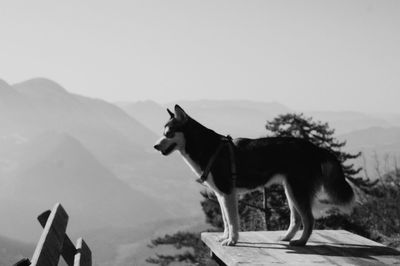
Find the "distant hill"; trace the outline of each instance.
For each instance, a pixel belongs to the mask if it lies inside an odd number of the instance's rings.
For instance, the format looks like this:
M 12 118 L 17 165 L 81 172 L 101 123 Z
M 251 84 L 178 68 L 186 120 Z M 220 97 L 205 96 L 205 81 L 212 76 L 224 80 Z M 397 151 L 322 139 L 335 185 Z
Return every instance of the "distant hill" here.
M 125 111 L 132 117 L 138 120 L 150 129 L 160 135 L 162 128 L 169 115 L 165 112 L 166 107 L 172 108 L 176 103 L 181 104 L 184 109 L 194 118 L 205 125 L 223 134 L 230 134 L 237 136 L 258 137 L 265 134 L 265 125 L 267 121 L 272 119 L 281 114 L 302 112 L 307 116 L 311 116 L 315 120 L 329 123 L 330 127 L 335 129 L 336 134 L 343 134 L 358 130 L 376 126 L 379 127 L 387 127 L 400 126 L 400 115 L 392 114 L 367 114 L 359 112 L 341 111 L 301 111 L 292 109 L 278 103 L 272 102 L 263 102 L 232 100 L 200 100 L 196 101 L 178 101 L 165 104 L 162 105 L 152 101 L 128 102 L 116 104 Z
M 152 249 L 148 247 L 152 239 L 163 236 L 166 234 L 172 234 L 178 231 L 199 232 L 211 229 L 211 225 L 206 225 L 204 220 L 193 218 L 184 218 L 180 219 L 175 219 L 161 222 L 147 223 L 139 226 L 128 228 L 104 228 L 83 233 L 86 237 L 92 241 L 87 243 L 93 248 L 99 252 L 96 255 L 96 261 L 102 261 L 102 265 L 107 266 L 144 265 L 153 265 L 146 262 L 146 258 L 153 256 L 157 253 L 161 254 L 165 254 L 164 250 L 160 250 L 160 248 Z M 116 246 L 116 249 L 110 249 L 110 246 Z
M 389 147 L 396 147 L 400 142 L 400 127 L 390 127 L 386 128 L 382 127 L 371 127 L 364 129 L 360 130 L 356 130 L 346 134 L 339 136 L 347 140 L 347 144 L 354 149 L 371 149 L 385 150 Z
M 32 111 L 33 107 L 28 99 L 17 91 L 14 88 L 4 81 L 0 79 L 0 117 L 2 133 L 1 135 L 7 135 L 14 134 L 21 131 L 25 127 L 30 127 L 34 122 L 36 118 Z
M 128 154 L 139 159 L 143 157 L 143 149 L 148 149 L 156 138 L 156 135 L 138 122 L 115 106 L 104 101 L 71 94 L 58 84 L 50 80 L 41 78 L 37 78 L 13 85 L 13 87 L 18 94 L 29 104 L 26 108 L 21 108 L 25 113 L 27 119 L 20 118 L 23 120 L 18 123 L 9 123 L 16 126 L 15 131 L 19 132 L 23 131 L 26 136 L 33 136 L 47 130 L 56 130 L 61 132 L 65 132 L 77 138 L 104 163 L 111 164 L 117 162 Z M 13 117 L 4 117 L 0 114 L 1 118 L 6 121 Z M 24 126 L 23 130 L 19 127 L 22 123 Z
M 208 126 L 224 135 L 228 134 L 232 134 L 233 137 L 245 136 L 246 137 L 257 137 L 264 136 L 266 133 L 265 126 L 266 122 L 280 114 L 291 112 L 292 110 L 285 106 L 274 102 L 259 102 L 240 100 L 217 101 L 215 100 L 202 100 L 198 101 L 180 101 L 179 104 L 186 108 L 189 114 L 200 121 L 204 121 Z
M 387 121 L 393 126 L 399 126 L 400 128 L 400 114 L 396 113 L 383 113 L 381 114 L 377 114 L 375 115 L 379 118 L 381 118 Z
M 0 185 L 0 212 L 9 217 L 0 221 L 0 234 L 19 237 L 36 226 L 36 234 L 30 234 L 30 238 L 35 238 L 40 230 L 34 219 L 42 211 L 51 207 L 58 200 L 71 212 L 71 216 L 81 222 L 71 224 L 72 229 L 83 230 L 87 227 L 96 228 L 113 224 L 117 226 L 134 226 L 147 221 L 175 218 L 199 216 L 201 212 L 199 191 L 201 187 L 195 181 L 193 175 L 178 156 L 163 158 L 152 147 L 158 136 L 141 123 L 114 105 L 104 101 L 73 94 L 54 81 L 41 78 L 36 78 L 10 86 L 4 81 L 0 82 Z M 32 221 L 29 225 L 25 222 L 28 219 Z M 27 228 L 19 230 L 15 228 Z
M 363 158 L 357 159 L 356 164 L 360 166 L 367 166 L 366 168 L 369 176 L 376 177 L 377 166 L 380 170 L 381 174 L 394 169 L 396 160 L 399 168 L 400 166 L 400 127 L 391 127 L 387 128 L 379 127 L 371 127 L 364 129 L 355 131 L 345 134 L 339 136 L 339 139 L 347 141 L 346 149 L 355 152 L 361 151 L 363 154 Z
M 272 118 L 279 114 L 291 112 L 289 108 L 277 103 L 269 103 L 248 101 L 230 100 L 223 101 L 213 100 L 199 100 L 197 101 L 179 101 L 172 103 L 168 103 L 163 106 L 151 101 L 131 103 L 116 103 L 120 107 L 133 117 L 138 120 L 157 133 L 161 135 L 163 126 L 169 117 L 166 111 L 166 107 L 173 108 L 176 103 L 180 104 L 188 113 L 191 116 L 198 121 L 222 134 L 231 134 L 236 137 L 240 136 L 257 137 L 265 135 L 265 124 L 267 120 Z
M 385 118 L 377 115 L 366 114 L 358 112 L 342 111 L 333 112 L 333 111 L 312 111 L 304 113 L 309 116 L 310 116 L 319 121 L 328 122 L 331 128 L 334 128 L 337 134 L 343 134 L 348 133 L 352 131 L 374 127 L 388 127 L 396 125 L 388 121 L 389 115 Z
M 163 123 L 168 117 L 166 110 L 163 106 L 153 101 L 140 101 L 132 103 L 128 102 L 119 102 L 115 104 L 126 112 L 132 117 L 136 118 L 140 122 L 154 132 L 159 135 L 161 131 L 164 124 Z
M 129 186 L 117 178 L 86 150 L 78 140 L 66 134 L 56 134 L 48 133 L 33 140 L 21 147 L 21 152 L 18 163 L 22 166 L 10 176 L 2 182 L 0 201 L 0 211 L 3 215 L 0 221 L 0 230 L 9 236 L 19 239 L 32 241 L 38 239 L 38 235 L 32 238 L 34 232 L 40 233 L 39 227 L 35 219 L 38 214 L 47 209 L 52 207 L 55 202 L 61 202 L 71 217 L 71 222 L 69 228 L 72 232 L 105 227 L 106 226 L 124 227 L 162 219 L 168 219 L 168 215 L 162 206 L 153 199 Z M 14 206 L 19 208 L 9 208 Z

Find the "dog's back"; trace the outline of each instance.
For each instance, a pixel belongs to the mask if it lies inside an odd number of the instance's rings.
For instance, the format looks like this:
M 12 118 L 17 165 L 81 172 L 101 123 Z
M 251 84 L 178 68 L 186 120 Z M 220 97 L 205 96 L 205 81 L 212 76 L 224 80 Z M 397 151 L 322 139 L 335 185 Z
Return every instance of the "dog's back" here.
M 327 210 L 338 205 L 347 207 L 337 209 L 347 212 L 348 208 L 354 197 L 353 190 L 345 178 L 341 164 L 335 156 L 329 151 L 319 147 L 306 140 L 297 138 L 278 138 L 242 139 L 236 140 L 236 148 L 238 173 L 237 188 L 253 188 L 271 183 L 280 178 L 283 184 L 291 213 L 289 228 L 283 240 L 291 240 L 300 226 L 301 220 L 304 229 L 300 239 L 291 241 L 291 245 L 305 245 L 312 231 L 315 216 L 325 215 Z
M 243 139 L 238 139 L 235 141 L 236 147 L 238 174 L 237 186 L 251 189 L 268 183 L 274 176 L 281 175 L 286 179 L 285 182 L 291 186 L 293 190 L 302 191 L 302 197 L 307 197 L 311 202 L 321 189 L 325 191 L 328 196 L 331 203 L 342 205 L 349 203 L 355 197 L 351 187 L 347 182 L 345 178 L 342 166 L 334 154 L 323 148 L 318 147 L 310 142 L 303 139 L 295 138 L 277 138 Z

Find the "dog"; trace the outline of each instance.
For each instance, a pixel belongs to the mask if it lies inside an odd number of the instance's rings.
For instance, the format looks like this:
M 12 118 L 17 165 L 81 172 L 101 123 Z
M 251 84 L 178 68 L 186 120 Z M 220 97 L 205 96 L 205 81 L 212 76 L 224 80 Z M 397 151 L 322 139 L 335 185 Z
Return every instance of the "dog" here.
M 330 204 L 349 206 L 354 200 L 354 193 L 351 185 L 346 181 L 341 164 L 335 156 L 329 151 L 319 147 L 304 139 L 287 137 L 268 137 L 255 139 L 243 138 L 231 139 L 223 136 L 204 126 L 189 116 L 179 105 L 175 105 L 174 112 L 167 109 L 170 117 L 164 127 L 163 137 L 155 143 L 154 148 L 166 156 L 177 150 L 186 162 L 203 183 L 212 190 L 215 194 L 220 206 L 224 225 L 224 231 L 220 239 L 221 245 L 231 246 L 237 243 L 239 236 L 239 222 L 237 196 L 238 192 L 251 190 L 277 183 L 283 184 L 290 211 L 290 222 L 287 232 L 280 240 L 287 241 L 293 246 L 305 246 L 312 232 L 314 223 L 313 207 L 321 192 L 327 197 Z M 296 233 L 303 224 L 303 231 L 299 239 L 292 240 Z

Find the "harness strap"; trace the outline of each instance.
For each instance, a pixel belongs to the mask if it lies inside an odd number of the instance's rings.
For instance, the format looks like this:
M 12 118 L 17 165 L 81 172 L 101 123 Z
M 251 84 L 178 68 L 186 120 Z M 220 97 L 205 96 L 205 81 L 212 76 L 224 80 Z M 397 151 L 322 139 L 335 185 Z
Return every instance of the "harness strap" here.
M 221 138 L 221 142 L 216 151 L 212 156 L 209 161 L 205 169 L 200 177 L 201 178 L 196 179 L 197 182 L 201 184 L 205 182 L 207 178 L 216 159 L 224 146 L 227 145 L 229 150 L 230 155 L 231 167 L 231 171 L 233 186 L 237 185 L 236 184 L 237 173 L 233 147 L 232 137 L 228 135 L 227 137 L 223 137 Z
M 228 140 L 227 144 L 229 149 L 230 154 L 231 168 L 232 184 L 234 188 L 236 185 L 237 173 L 235 157 L 233 147 L 234 144 L 233 144 L 231 136 L 227 135 Z

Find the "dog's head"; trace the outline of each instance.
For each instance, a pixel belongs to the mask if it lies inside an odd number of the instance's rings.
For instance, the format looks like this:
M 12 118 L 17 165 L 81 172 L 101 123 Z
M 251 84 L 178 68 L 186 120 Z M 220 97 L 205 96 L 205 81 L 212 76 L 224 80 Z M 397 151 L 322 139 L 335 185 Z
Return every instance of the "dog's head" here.
M 183 151 L 185 148 L 185 139 L 183 129 L 185 125 L 189 119 L 189 116 L 185 112 L 179 105 L 175 105 L 174 112 L 173 112 L 168 109 L 167 110 L 170 116 L 170 118 L 164 127 L 163 137 L 159 140 L 157 142 L 154 146 L 155 149 L 159 151 L 164 155 L 170 155 L 173 151 L 178 150 Z

